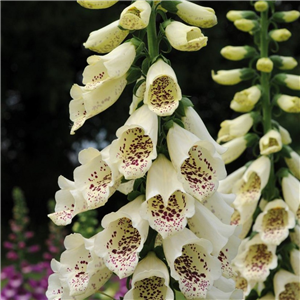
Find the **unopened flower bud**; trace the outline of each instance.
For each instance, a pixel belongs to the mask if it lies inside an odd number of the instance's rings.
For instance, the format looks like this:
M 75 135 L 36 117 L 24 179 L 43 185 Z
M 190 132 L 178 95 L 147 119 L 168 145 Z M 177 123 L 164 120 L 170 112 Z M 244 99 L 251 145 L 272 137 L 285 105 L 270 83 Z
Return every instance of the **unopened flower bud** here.
M 259 71 L 263 72 L 268 73 L 272 72 L 273 68 L 273 63 L 271 59 L 264 57 L 259 59 L 258 60 L 256 65 L 256 69 Z
M 292 96 L 281 94 L 277 94 L 274 98 L 275 103 L 284 111 L 290 113 L 300 113 L 300 98 L 296 96 Z
M 300 180 L 300 157 L 298 153 L 294 151 L 293 150 L 293 149 L 289 147 L 285 147 L 289 150 L 289 153 L 290 157 L 284 157 L 284 159 L 289 169 L 295 177 L 299 180 Z
M 275 12 L 272 17 L 275 21 L 280 23 L 282 22 L 287 23 L 292 22 L 298 19 L 300 15 L 299 11 L 295 10 L 291 10 L 293 11 L 289 11 Z
M 286 56 L 273 55 L 269 57 L 273 62 L 275 66 L 276 67 L 282 70 L 290 70 L 294 68 L 298 65 L 298 63 L 295 58 Z
M 259 23 L 258 22 L 254 20 L 243 19 L 239 19 L 233 22 L 237 29 L 238 29 L 245 32 L 253 32 L 259 27 Z
M 112 6 L 116 3 L 118 2 L 118 0 L 114 1 L 115 0 L 109 0 L 105 1 L 101 0 L 77 0 L 77 3 L 81 5 L 83 7 L 90 9 L 103 9 L 108 8 Z
M 213 70 L 212 73 L 212 77 L 214 81 L 220 84 L 225 85 L 234 85 L 244 80 L 247 80 L 253 78 L 255 71 L 249 68 L 240 68 L 242 69 L 224 70 L 217 71 L 217 75 Z
M 256 11 L 261 12 L 266 11 L 268 8 L 268 3 L 265 1 L 257 1 L 256 3 L 255 1 L 254 7 Z
M 285 86 L 293 90 L 300 90 L 300 77 L 299 75 L 295 75 L 289 74 L 281 73 L 276 75 L 275 75 L 273 79 L 275 83 Z
M 257 14 L 254 12 L 249 10 L 245 11 L 232 10 L 228 12 L 226 16 L 228 20 L 232 21 L 233 22 L 237 20 L 244 19 L 255 19 L 257 18 Z
M 287 41 L 291 36 L 292 35 L 290 31 L 284 28 L 282 29 L 275 29 L 270 31 L 269 34 L 270 36 L 274 41 L 281 42 Z
M 254 47 L 249 46 L 245 45 L 247 46 L 227 46 L 222 49 L 221 50 L 221 55 L 228 60 L 237 61 L 247 58 L 252 57 L 257 53 Z

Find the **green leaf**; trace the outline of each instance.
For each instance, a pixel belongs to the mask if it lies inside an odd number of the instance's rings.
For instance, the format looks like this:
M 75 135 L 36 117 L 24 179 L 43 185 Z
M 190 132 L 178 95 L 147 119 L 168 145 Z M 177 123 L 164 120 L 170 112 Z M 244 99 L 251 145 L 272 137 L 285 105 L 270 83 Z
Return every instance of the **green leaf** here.
M 130 192 L 127 196 L 127 199 L 128 201 L 132 201 L 136 199 L 136 198 L 142 194 L 140 191 L 134 191 Z
M 127 79 L 127 84 L 130 84 L 136 82 L 141 76 L 141 69 L 138 67 L 131 67 L 128 72 L 127 74 L 126 81 Z

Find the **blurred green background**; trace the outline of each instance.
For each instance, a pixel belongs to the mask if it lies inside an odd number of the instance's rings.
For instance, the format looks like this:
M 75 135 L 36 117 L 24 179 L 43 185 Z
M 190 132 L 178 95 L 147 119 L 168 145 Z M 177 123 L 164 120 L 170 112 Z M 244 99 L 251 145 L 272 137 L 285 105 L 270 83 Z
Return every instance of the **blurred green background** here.
M 2 86 L 1 92 L 2 160 L 2 239 L 7 235 L 8 221 L 11 217 L 12 201 L 11 193 L 14 186 L 21 187 L 28 202 L 32 227 L 40 237 L 47 234 L 47 202 L 58 191 L 57 179 L 60 174 L 72 180 L 74 167 L 78 166 L 77 155 L 80 150 L 91 145 L 100 149 L 115 138 L 115 132 L 126 121 L 131 100 L 133 86 L 128 86 L 118 101 L 106 111 L 88 120 L 82 128 L 78 130 L 74 136 L 70 135 L 69 105 L 70 97 L 69 92 L 73 83 L 81 84 L 81 75 L 86 64 L 87 57 L 94 54 L 82 46 L 90 32 L 98 29 L 118 19 L 121 12 L 129 3 L 121 1 L 107 10 L 89 10 L 82 7 L 74 1 L 7 1 L 1 2 Z M 167 56 L 171 61 L 183 93 L 190 96 L 196 108 L 212 135 L 216 137 L 221 122 L 226 119 L 231 119 L 239 115 L 229 109 L 229 104 L 235 92 L 248 88 L 251 82 L 244 82 L 232 87 L 217 85 L 211 78 L 211 70 L 229 69 L 245 67 L 247 62 L 229 62 L 220 55 L 220 50 L 227 45 L 252 45 L 252 39 L 249 34 L 237 30 L 226 18 L 226 13 L 230 10 L 240 10 L 251 9 L 249 1 L 203 1 L 198 4 L 214 8 L 219 22 L 217 26 L 202 31 L 208 38 L 208 46 L 195 53 L 185 53 L 173 50 Z M 300 46 L 299 41 L 299 21 L 284 26 L 294 34 L 290 40 L 280 45 L 279 55 L 294 55 L 299 63 Z M 283 114 L 279 117 L 294 139 L 293 146 L 299 150 L 299 126 L 299 114 Z M 123 198 L 122 194 L 116 193 L 104 207 L 97 209 L 99 217 L 119 207 Z M 300 1 L 285 1 L 277 3 L 280 10 L 300 9 Z M 251 152 L 245 152 L 238 160 L 227 167 L 229 173 L 252 156 Z M 290 73 L 299 74 L 299 66 Z

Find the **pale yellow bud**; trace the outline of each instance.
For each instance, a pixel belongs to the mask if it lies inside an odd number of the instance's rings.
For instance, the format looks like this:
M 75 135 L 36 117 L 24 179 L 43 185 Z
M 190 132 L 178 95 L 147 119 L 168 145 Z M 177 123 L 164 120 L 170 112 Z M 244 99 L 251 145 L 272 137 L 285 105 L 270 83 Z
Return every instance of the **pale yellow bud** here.
M 269 32 L 270 37 L 275 41 L 279 42 L 283 42 L 288 40 L 291 36 L 292 35 L 290 31 L 284 28 L 282 29 L 276 29 Z
M 257 1 L 254 5 L 255 10 L 259 12 L 262 12 L 267 10 L 268 8 L 268 3 L 265 1 Z
M 295 177 L 299 180 L 300 180 L 300 158 L 299 154 L 294 151 L 291 151 L 290 154 L 291 157 L 289 158 L 286 157 L 284 158 L 287 165 L 289 169 Z
M 289 130 L 287 130 L 283 127 L 279 125 L 279 132 L 281 136 L 282 143 L 285 145 L 287 145 L 291 143 L 292 141 L 291 137 L 288 131 Z
M 268 73 L 272 72 L 273 68 L 273 64 L 272 60 L 271 60 L 268 58 L 261 58 L 257 60 L 256 68 L 257 70 L 263 72 Z
M 116 3 L 118 2 L 118 0 L 114 1 L 115 0 L 106 0 L 108 1 L 100 0 L 77 0 L 78 4 L 79 4 L 83 7 L 90 9 L 103 9 L 108 8 L 112 6 Z
M 298 63 L 295 58 L 286 56 L 271 55 L 270 58 L 273 62 L 276 67 L 282 70 L 290 70 L 294 68 L 298 65 Z
M 252 57 L 256 54 L 256 52 L 255 48 L 248 46 L 227 46 L 222 49 L 221 50 L 221 55 L 228 60 L 237 61 L 241 60 L 245 58 Z
M 282 143 L 281 136 L 279 132 L 275 130 L 271 130 L 263 136 L 260 140 L 259 142 L 260 152 L 261 155 L 268 155 L 280 151 L 282 147 Z
M 278 106 L 284 111 L 290 113 L 300 113 L 300 98 L 296 96 L 291 96 L 282 94 L 278 94 L 280 95 L 275 96 L 275 101 L 276 101 Z
M 299 11 L 293 10 L 291 11 L 287 11 L 277 12 L 273 14 L 273 19 L 277 22 L 282 22 L 289 23 L 294 21 L 298 19 L 300 15 Z
M 258 26 L 256 21 L 244 19 L 241 19 L 234 21 L 234 26 L 235 24 L 236 28 L 242 31 L 247 32 L 253 31 L 254 28 Z
M 228 20 L 232 21 L 233 22 L 237 20 L 244 19 L 253 19 L 257 18 L 257 16 L 255 12 L 251 11 L 245 11 L 231 10 L 233 11 L 229 11 L 226 16 Z

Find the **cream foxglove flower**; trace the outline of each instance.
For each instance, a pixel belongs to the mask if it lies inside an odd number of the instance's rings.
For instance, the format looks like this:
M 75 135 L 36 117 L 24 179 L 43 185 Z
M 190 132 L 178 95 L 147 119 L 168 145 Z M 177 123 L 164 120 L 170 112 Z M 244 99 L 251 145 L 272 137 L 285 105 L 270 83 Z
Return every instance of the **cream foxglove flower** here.
M 241 10 L 232 10 L 228 12 L 226 16 L 228 20 L 232 21 L 233 22 L 237 20 L 244 19 L 253 19 L 257 18 L 257 16 L 255 12 L 248 10 L 243 11 Z
M 212 196 L 212 195 L 217 189 L 219 180 L 226 178 L 226 172 L 224 163 L 212 144 L 208 141 L 200 140 L 198 137 L 174 123 L 172 128 L 169 129 L 167 137 L 167 144 L 171 160 L 177 172 L 179 181 L 182 182 L 185 191 L 200 201 L 202 201 Z
M 298 65 L 298 63 L 295 58 L 286 56 L 271 55 L 270 58 L 273 62 L 275 66 L 281 70 L 290 70 L 294 68 Z
M 124 295 L 124 300 L 141 299 L 152 299 L 171 300 L 175 298 L 173 292 L 169 286 L 170 279 L 168 270 L 166 266 L 161 260 L 157 258 L 154 252 L 149 252 L 147 256 L 139 262 L 133 274 L 131 286 L 133 287 Z
M 237 61 L 247 58 L 252 57 L 257 53 L 254 47 L 249 46 L 245 45 L 247 46 L 227 46 L 221 49 L 221 55 L 228 60 Z
M 300 249 L 300 226 L 298 225 L 296 225 L 294 229 L 294 232 L 290 232 L 290 237 L 292 242 L 295 243 Z
M 114 140 L 111 145 L 110 152 L 112 162 L 116 164 L 120 173 L 124 175 L 125 179 L 134 179 L 143 177 L 150 167 L 153 159 L 155 159 L 157 155 L 156 148 L 158 124 L 157 119 L 157 115 L 148 109 L 147 105 L 144 105 L 136 110 L 128 119 L 123 126 L 118 129 L 116 133 L 118 139 Z
M 258 22 L 254 20 L 243 19 L 239 19 L 234 21 L 234 24 L 236 28 L 244 32 L 252 32 L 258 28 L 259 27 L 259 23 Z
M 271 38 L 272 39 L 277 42 L 283 42 L 288 40 L 291 36 L 292 35 L 290 31 L 284 28 L 280 29 L 275 29 L 270 31 L 269 34 Z
M 237 112 L 248 112 L 252 110 L 257 102 L 258 102 L 261 96 L 261 90 L 259 85 L 257 85 L 249 88 L 236 93 L 233 99 L 230 104 L 230 108 Z
M 300 90 L 300 76 L 296 75 L 281 73 L 276 75 L 275 75 L 273 79 L 275 82 L 276 83 L 280 84 L 294 90 Z
M 187 219 L 193 216 L 195 212 L 194 202 L 194 198 L 185 192 L 182 185 L 177 178 L 177 174 L 172 164 L 164 155 L 160 154 L 156 160 L 153 163 L 147 175 L 146 190 L 146 201 L 142 203 L 140 215 L 148 221 L 151 227 L 155 230 L 164 238 L 174 234 L 186 227 Z
M 120 26 L 125 29 L 130 30 L 139 30 L 147 27 L 149 22 L 151 11 L 151 7 L 149 3 L 144 0 L 137 0 L 139 1 L 135 1 L 130 5 L 123 10 L 120 16 L 119 25 Z
M 213 70 L 212 72 L 212 79 L 219 84 L 224 85 L 234 85 L 241 82 L 241 81 L 251 79 L 254 75 L 255 71 L 249 68 L 240 68 L 242 69 L 222 70 L 217 71 L 217 75 Z
M 291 143 L 292 141 L 291 137 L 288 130 L 287 130 L 283 127 L 279 125 L 279 132 L 281 137 L 282 143 L 282 144 L 287 145 Z
M 287 11 L 275 12 L 272 17 L 276 22 L 282 22 L 289 23 L 294 21 L 298 19 L 300 15 L 300 12 L 296 10 L 290 10 L 292 11 Z
M 294 272 L 297 276 L 300 276 L 300 251 L 296 249 L 293 249 L 290 253 L 290 262 Z
M 207 239 L 200 239 L 189 230 L 186 227 L 184 230 L 168 238 L 163 240 L 163 247 L 167 262 L 171 270 L 171 276 L 179 282 L 179 287 L 181 291 L 187 299 L 206 298 L 207 292 L 211 289 L 213 282 L 221 276 L 221 265 L 217 258 L 210 255 L 213 250 L 212 244 Z
M 66 236 L 64 244 L 66 249 L 61 255 L 59 262 L 52 258 L 51 267 L 54 272 L 49 278 L 49 285 L 46 293 L 47 299 L 55 300 L 60 299 L 64 300 L 71 299 L 79 300 L 80 299 L 84 299 L 99 290 L 107 281 L 111 277 L 112 273 L 105 265 L 103 259 L 96 256 L 94 250 L 95 237 L 88 239 L 83 238 L 80 234 L 77 233 Z
M 242 207 L 242 209 L 246 209 L 244 213 L 242 210 L 243 218 L 242 220 L 240 212 L 236 209 L 235 208 L 234 212 L 231 217 L 231 225 L 238 225 L 239 231 L 239 235 L 237 236 L 241 239 L 244 239 L 247 235 L 249 231 L 252 226 L 253 218 L 253 214 L 256 208 L 256 204 L 250 204 L 250 205 Z
M 268 73 L 272 72 L 273 68 L 273 62 L 270 58 L 266 57 L 262 57 L 257 60 L 256 67 L 257 70 L 263 72 Z
M 276 245 L 265 244 L 257 233 L 251 240 L 247 238 L 243 240 L 239 248 L 237 256 L 233 260 L 232 262 L 234 266 L 247 281 L 251 284 L 251 282 L 264 282 L 269 275 L 271 270 L 277 267 Z
M 273 280 L 275 295 L 275 299 L 277 300 L 291 299 L 295 300 L 300 298 L 300 287 L 299 276 L 298 276 L 283 269 L 280 269 L 275 275 Z
M 261 214 L 257 217 L 252 230 L 258 232 L 262 241 L 267 244 L 273 244 L 278 246 L 282 242 L 287 238 L 289 234 L 289 230 L 295 226 L 295 219 L 294 215 L 290 210 L 288 206 L 284 201 L 280 199 L 276 199 L 268 203 Z
M 139 83 L 139 81 L 144 80 L 137 89 L 135 94 L 134 95 L 133 93 L 132 102 L 129 109 L 129 113 L 130 115 L 137 109 L 140 102 L 143 101 L 146 88 L 146 82 L 144 77 L 142 77 L 136 81 Z
M 195 110 L 191 107 L 186 107 L 185 110 L 185 117 L 182 117 L 182 121 L 184 125 L 184 128 L 189 131 L 195 135 L 201 140 L 206 140 L 212 143 L 216 149 L 219 154 L 225 153 L 226 149 L 217 143 L 212 137 L 208 131 L 204 123 L 201 118 Z
M 272 129 L 273 130 L 268 131 L 264 136 L 260 138 L 259 144 L 260 152 L 261 155 L 267 155 L 278 152 L 279 151 L 282 149 L 282 142 L 280 133 L 276 130 Z
M 265 1 L 256 1 L 254 5 L 255 10 L 259 12 L 262 12 L 267 10 L 269 6 L 267 2 Z
M 221 128 L 218 133 L 218 137 L 217 142 L 227 142 L 235 138 L 243 136 L 249 131 L 253 124 L 255 117 L 256 119 L 256 114 L 254 113 L 248 113 L 240 116 L 232 120 L 226 120 L 221 123 Z
M 176 21 L 172 21 L 165 29 L 165 33 L 168 40 L 173 48 L 180 51 L 198 51 L 203 47 L 207 45 L 208 38 L 202 34 L 200 28 L 192 26 L 188 26 L 180 22 Z
M 134 200 L 130 202 L 117 211 L 106 215 L 102 220 L 101 225 L 104 229 L 95 236 L 95 253 L 100 257 L 102 257 L 107 267 L 112 271 L 118 275 L 120 279 L 130 276 L 134 272 L 139 260 L 139 253 L 142 249 L 146 240 L 148 233 L 148 222 L 142 219 L 139 213 L 141 205 L 143 201 L 144 196 L 140 196 Z
M 147 74 L 146 83 L 146 89 L 144 97 L 144 103 L 148 105 L 149 109 L 154 112 L 159 116 L 167 116 L 172 115 L 178 106 L 182 97 L 181 90 L 178 84 L 175 72 L 173 70 L 170 66 L 161 59 L 159 59 L 150 67 Z
M 288 205 L 295 215 L 297 220 L 300 221 L 300 184 L 299 180 L 290 174 L 287 174 L 289 175 L 282 178 L 282 184 L 281 182 L 283 195 L 285 201 Z
M 105 205 L 109 197 L 113 194 L 120 183 L 121 175 L 111 161 L 108 155 L 108 151 L 111 145 L 101 151 L 101 152 L 93 148 L 84 149 L 79 154 L 79 162 L 82 164 L 74 170 L 74 179 L 76 187 L 82 192 L 87 204 L 87 209 L 94 209 Z
M 291 149 L 290 156 L 292 157 L 288 158 L 286 157 L 284 158 L 287 165 L 289 169 L 295 177 L 299 180 L 300 180 L 300 158 L 299 154 L 292 150 Z
M 257 283 L 252 281 L 250 282 L 249 282 L 243 277 L 241 275 L 238 271 L 235 271 L 234 279 L 236 286 L 236 287 L 238 290 L 242 290 L 243 294 L 243 295 L 239 300 L 243 299 L 244 300 L 246 297 L 251 291 L 255 286 L 256 284 Z M 272 300 L 270 299 L 265 299 L 268 300 Z
M 103 54 L 103 53 L 107 53 L 111 51 L 121 44 L 126 37 L 129 33 L 129 30 L 122 30 L 118 27 L 119 23 L 119 20 L 117 20 L 98 30 L 91 32 L 86 42 L 83 44 L 85 48 L 89 49 L 95 52 Z
M 108 8 L 112 6 L 119 1 L 117 0 L 81 0 L 77 0 L 77 4 L 78 3 L 82 6 L 89 9 L 104 9 Z
M 274 97 L 274 99 L 275 103 L 284 111 L 290 113 L 299 113 L 300 111 L 300 98 L 295 96 L 291 96 L 282 94 L 279 94 Z

